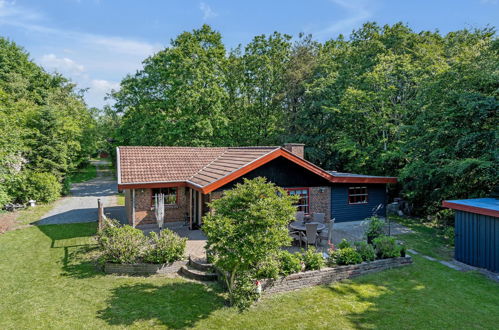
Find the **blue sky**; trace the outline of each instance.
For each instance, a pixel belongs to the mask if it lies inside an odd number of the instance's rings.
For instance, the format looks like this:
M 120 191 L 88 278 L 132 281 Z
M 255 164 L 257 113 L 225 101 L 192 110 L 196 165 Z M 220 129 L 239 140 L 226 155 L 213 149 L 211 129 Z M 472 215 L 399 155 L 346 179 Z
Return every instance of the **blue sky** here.
M 195 0 L 127 0 L 0 0 L 0 35 L 9 38 L 25 48 L 34 60 L 49 72 L 58 71 L 69 77 L 82 88 L 90 88 L 85 97 L 88 105 L 100 107 L 107 102 L 103 98 L 110 90 L 118 88 L 120 80 L 128 73 L 133 73 L 141 67 L 142 60 L 168 45 L 171 39 L 183 31 L 198 28 L 205 22 L 222 33 L 225 45 L 229 48 L 249 42 L 253 36 L 278 31 L 296 36 L 300 32 L 311 33 L 320 41 L 336 37 L 341 33 L 346 35 L 366 21 L 376 21 L 381 24 L 392 24 L 399 21 L 406 23 L 415 30 L 438 30 L 443 33 L 459 29 L 492 26 L 497 26 L 499 19 L 499 0 L 307 0 L 266 0 L 237 1 Z

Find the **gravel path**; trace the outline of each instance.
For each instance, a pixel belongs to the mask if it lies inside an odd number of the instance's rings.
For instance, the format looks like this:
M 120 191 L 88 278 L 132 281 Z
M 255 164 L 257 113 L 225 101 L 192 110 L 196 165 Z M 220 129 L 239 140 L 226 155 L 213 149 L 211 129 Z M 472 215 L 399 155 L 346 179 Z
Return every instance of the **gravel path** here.
M 92 162 L 97 168 L 97 178 L 85 182 L 73 184 L 71 190 L 71 195 L 63 198 L 56 202 L 52 210 L 46 214 L 36 223 L 37 225 L 54 224 L 62 224 L 88 222 L 97 221 L 97 200 L 100 198 L 104 205 L 106 213 L 112 213 L 111 216 L 115 217 L 119 217 L 121 212 L 123 212 L 123 207 L 117 206 L 117 201 L 116 197 L 117 191 L 117 183 L 107 166 L 109 162 L 101 160 Z

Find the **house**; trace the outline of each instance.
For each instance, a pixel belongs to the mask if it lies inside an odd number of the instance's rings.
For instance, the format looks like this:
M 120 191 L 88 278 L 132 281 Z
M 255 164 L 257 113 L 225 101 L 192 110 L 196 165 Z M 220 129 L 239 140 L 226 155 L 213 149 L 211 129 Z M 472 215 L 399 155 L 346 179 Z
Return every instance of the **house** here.
M 268 180 L 285 189 L 291 194 L 301 196 L 296 208 L 307 213 L 318 212 L 325 213 L 328 219 L 334 217 L 337 222 L 363 219 L 372 215 L 373 208 L 380 204 L 386 205 L 386 184 L 398 181 L 393 177 L 381 177 L 326 171 L 304 159 L 304 144 L 287 144 L 283 147 L 166 147 L 126 146 L 117 148 L 117 165 L 118 189 L 124 191 L 126 212 L 129 223 L 134 226 L 151 223 L 155 223 L 154 196 L 159 193 L 165 194 L 165 222 L 188 221 L 192 229 L 202 224 L 202 215 L 208 211 L 207 203 L 221 196 L 224 190 L 230 189 L 245 178 L 264 177 Z M 386 208 L 382 208 L 380 216 L 384 214 Z
M 441 202 L 442 206 L 448 208 L 455 210 L 455 259 L 464 263 L 474 266 L 487 269 L 494 272 L 499 272 L 499 199 L 495 198 L 479 198 L 475 199 L 451 200 Z

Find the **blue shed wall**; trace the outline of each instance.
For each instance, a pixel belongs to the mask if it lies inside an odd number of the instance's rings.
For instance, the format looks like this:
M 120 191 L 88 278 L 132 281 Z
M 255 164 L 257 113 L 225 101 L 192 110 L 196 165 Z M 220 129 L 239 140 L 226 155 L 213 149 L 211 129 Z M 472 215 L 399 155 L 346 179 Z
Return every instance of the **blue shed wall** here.
M 386 216 L 386 204 L 387 200 L 386 191 L 386 184 L 334 184 L 331 188 L 331 217 L 335 218 L 335 222 L 340 222 L 362 220 L 372 215 L 372 211 L 377 205 L 382 204 L 385 206 L 377 213 L 381 216 Z M 360 186 L 366 186 L 368 193 L 368 203 L 364 204 L 348 204 L 348 187 L 358 187 Z
M 455 216 L 455 259 L 467 264 L 482 268 L 485 268 L 494 272 L 499 272 L 499 218 L 457 210 Z

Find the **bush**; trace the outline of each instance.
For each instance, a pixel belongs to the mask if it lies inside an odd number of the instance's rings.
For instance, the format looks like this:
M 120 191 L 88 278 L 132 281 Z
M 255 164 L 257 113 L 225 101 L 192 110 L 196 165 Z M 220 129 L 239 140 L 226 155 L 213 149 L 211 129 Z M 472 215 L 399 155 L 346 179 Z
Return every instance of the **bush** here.
M 283 251 L 279 254 L 280 268 L 280 275 L 286 276 L 295 273 L 302 271 L 302 267 L 303 263 L 301 255 L 298 253 L 293 254 L 287 251 Z
M 346 248 L 351 247 L 350 241 L 349 243 L 346 239 L 343 239 L 338 245 L 337 249 L 342 249 Z
M 318 253 L 314 247 L 309 247 L 305 252 L 303 255 L 303 261 L 305 265 L 305 270 L 318 270 L 324 267 L 325 266 L 325 262 L 322 253 Z
M 256 273 L 256 278 L 259 279 L 270 278 L 274 279 L 278 277 L 280 272 L 280 265 L 279 261 L 276 256 L 271 256 L 262 262 L 257 266 Z
M 397 257 L 401 256 L 400 255 L 400 246 L 398 246 L 394 237 L 381 236 L 373 240 L 376 251 L 377 257 L 381 259 Z
M 357 252 L 355 248 L 350 247 L 346 247 L 346 248 L 337 249 L 331 253 L 329 261 L 331 264 L 344 265 L 358 264 L 362 262 L 362 258 L 361 255 Z
M 362 241 L 363 242 L 356 242 L 355 245 L 356 250 L 359 254 L 361 257 L 363 261 L 371 261 L 375 260 L 376 256 L 375 250 L 373 246 Z
M 455 213 L 454 210 L 450 209 L 445 209 L 437 212 L 434 217 L 434 220 L 437 225 L 445 227 L 452 226 L 454 226 L 454 222 L 455 216 L 454 218 Z
M 366 235 L 368 243 L 370 243 L 376 238 L 382 235 L 384 235 L 384 230 L 385 222 L 381 219 L 378 217 L 374 216 L 367 219 L 365 220 L 369 222 L 368 227 L 366 231 Z
M 112 221 L 105 224 L 103 230 L 99 231 L 98 235 L 98 239 L 102 252 L 101 258 L 105 262 L 129 264 L 137 262 L 144 251 L 147 243 L 144 235 L 141 230 L 132 227 L 127 225 L 120 227 L 115 224 L 117 223 Z
M 10 201 L 11 203 L 11 198 L 7 192 L 3 187 L 4 186 L 0 186 L 0 209 L 3 209 L 4 205 L 9 203 Z
M 54 201 L 60 197 L 62 187 L 56 176 L 50 173 L 41 173 L 29 171 L 20 176 L 15 180 L 13 188 L 17 200 L 23 203 L 27 202 L 32 199 L 38 202 L 50 202 Z
M 158 264 L 171 263 L 175 261 L 180 260 L 184 257 L 185 248 L 187 239 L 181 237 L 169 229 L 163 229 L 159 235 L 152 231 L 149 236 L 151 244 L 146 250 L 143 257 L 144 262 Z
M 448 240 L 449 243 L 453 246 L 455 242 L 455 231 L 454 227 L 446 227 L 443 232 L 444 238 Z
M 62 183 L 62 187 L 61 194 L 64 196 L 66 196 L 70 194 L 71 187 L 71 183 L 70 179 L 66 177 L 63 181 Z
M 230 301 L 241 311 L 242 311 L 250 307 L 252 303 L 256 301 L 260 297 L 256 289 L 255 281 L 252 278 L 250 274 L 246 273 L 240 273 L 234 283 L 234 290 L 229 291 Z

